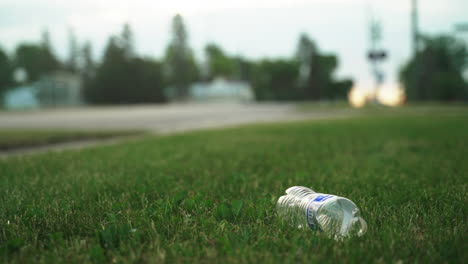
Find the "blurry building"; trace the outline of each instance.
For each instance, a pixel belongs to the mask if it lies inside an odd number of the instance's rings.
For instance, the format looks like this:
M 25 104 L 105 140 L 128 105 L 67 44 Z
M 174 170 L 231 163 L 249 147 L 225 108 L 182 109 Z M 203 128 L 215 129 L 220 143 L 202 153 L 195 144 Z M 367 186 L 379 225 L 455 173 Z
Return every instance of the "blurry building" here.
M 4 99 L 4 107 L 8 109 L 34 109 L 40 107 L 39 101 L 37 98 L 37 90 L 35 86 L 31 85 L 23 85 L 6 92 Z
M 37 96 L 39 100 L 41 106 L 47 107 L 50 106 L 78 106 L 83 104 L 82 89 L 81 80 L 80 76 L 69 72 L 61 71 L 57 71 L 42 77 L 36 84 L 37 90 Z
M 58 107 L 78 106 L 83 104 L 82 88 L 80 76 L 75 74 L 63 71 L 58 71 L 41 77 L 38 81 L 24 85 L 19 86 L 12 89 L 5 94 L 4 104 L 7 109 L 25 109 L 45 107 Z
M 236 102 L 250 101 L 254 99 L 254 94 L 251 85 L 247 82 L 243 81 L 239 81 L 227 80 L 222 78 L 218 78 L 208 82 L 201 82 L 193 83 L 190 87 L 189 92 L 191 100 L 196 101 L 238 101 Z

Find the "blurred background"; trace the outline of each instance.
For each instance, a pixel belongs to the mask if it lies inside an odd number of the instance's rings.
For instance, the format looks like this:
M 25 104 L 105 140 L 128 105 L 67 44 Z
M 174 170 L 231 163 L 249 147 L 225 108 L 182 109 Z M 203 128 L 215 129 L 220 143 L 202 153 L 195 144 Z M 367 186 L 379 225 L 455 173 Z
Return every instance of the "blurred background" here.
M 239 103 L 252 105 L 258 102 L 271 102 L 265 112 L 274 111 L 273 102 L 348 102 L 358 108 L 368 104 L 396 106 L 409 102 L 427 101 L 464 102 L 468 100 L 467 44 L 468 36 L 467 0 L 398 0 L 394 1 L 374 0 L 249 0 L 227 1 L 213 0 L 143 1 L 107 0 L 93 1 L 3 0 L 0 4 L 0 100 L 4 110 L 83 108 L 98 105 L 168 104 L 173 103 L 191 106 L 203 103 Z M 3 118 L 3 125 L 12 120 Z M 208 111 L 219 109 L 202 108 Z

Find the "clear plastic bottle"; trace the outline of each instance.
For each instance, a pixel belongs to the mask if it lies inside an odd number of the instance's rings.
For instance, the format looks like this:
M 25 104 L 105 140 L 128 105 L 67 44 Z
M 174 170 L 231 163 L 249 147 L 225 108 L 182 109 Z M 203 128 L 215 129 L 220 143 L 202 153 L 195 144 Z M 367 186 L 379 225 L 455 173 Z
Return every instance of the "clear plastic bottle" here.
M 286 189 L 286 195 L 280 197 L 277 203 L 277 210 L 279 215 L 282 220 L 301 229 L 307 227 L 313 230 L 318 230 L 322 231 L 329 236 L 337 240 L 351 236 L 361 236 L 367 231 L 367 225 L 364 219 L 360 215 L 360 210 L 352 201 L 346 198 L 328 194 L 317 193 L 307 187 L 297 186 Z

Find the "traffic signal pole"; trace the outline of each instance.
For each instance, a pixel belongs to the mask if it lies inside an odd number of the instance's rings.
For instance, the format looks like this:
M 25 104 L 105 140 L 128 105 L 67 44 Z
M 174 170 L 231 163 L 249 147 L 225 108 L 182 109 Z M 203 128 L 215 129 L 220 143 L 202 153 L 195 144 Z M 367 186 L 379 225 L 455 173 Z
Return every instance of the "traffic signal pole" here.
M 380 22 L 374 19 L 370 19 L 370 49 L 368 53 L 368 58 L 370 62 L 372 75 L 373 75 L 375 80 L 374 93 L 374 100 L 376 103 L 376 96 L 379 91 L 380 87 L 384 81 L 385 76 L 383 70 L 379 67 L 381 63 L 385 60 L 387 56 L 387 52 L 381 47 L 381 41 L 382 37 L 381 26 Z

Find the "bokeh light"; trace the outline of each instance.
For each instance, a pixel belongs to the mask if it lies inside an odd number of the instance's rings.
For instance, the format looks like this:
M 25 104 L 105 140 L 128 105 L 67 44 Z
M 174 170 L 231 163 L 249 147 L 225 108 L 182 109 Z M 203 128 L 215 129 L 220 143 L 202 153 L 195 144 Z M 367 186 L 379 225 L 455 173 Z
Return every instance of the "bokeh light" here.
M 376 99 L 382 104 L 387 106 L 391 106 L 393 107 L 402 105 L 405 101 L 405 93 L 403 89 L 402 89 L 400 85 L 395 83 L 396 84 L 391 84 L 385 85 L 378 90 L 376 94 Z

